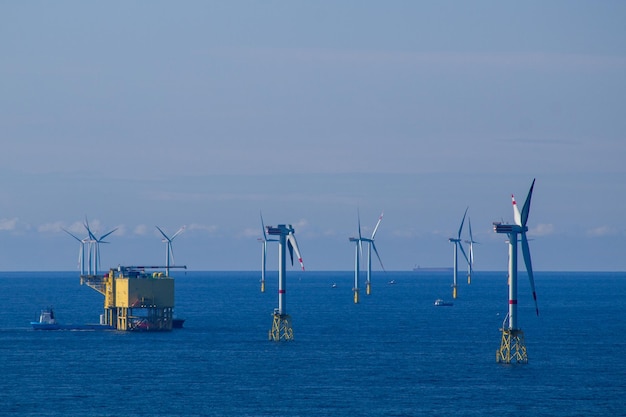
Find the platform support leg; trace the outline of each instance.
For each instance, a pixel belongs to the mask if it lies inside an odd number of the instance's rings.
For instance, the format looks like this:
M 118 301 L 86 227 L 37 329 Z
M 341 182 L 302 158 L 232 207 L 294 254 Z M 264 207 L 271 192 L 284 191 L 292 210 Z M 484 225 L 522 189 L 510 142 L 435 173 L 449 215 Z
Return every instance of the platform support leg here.
M 274 313 L 273 316 L 273 321 L 271 330 L 269 332 L 269 340 L 278 342 L 281 341 L 289 341 L 293 340 L 293 330 L 291 324 L 291 320 L 290 315 Z
M 528 360 L 523 331 L 519 329 L 506 329 L 500 329 L 502 333 L 501 346 L 496 352 L 496 363 L 506 363 L 504 364 L 517 363 L 524 364 L 528 363 Z

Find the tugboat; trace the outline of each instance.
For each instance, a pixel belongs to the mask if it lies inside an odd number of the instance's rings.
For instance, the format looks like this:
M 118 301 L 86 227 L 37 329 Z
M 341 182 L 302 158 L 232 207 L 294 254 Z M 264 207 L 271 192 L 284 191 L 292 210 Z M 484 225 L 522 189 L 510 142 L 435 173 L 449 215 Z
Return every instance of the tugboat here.
M 38 322 L 34 321 L 30 323 L 34 330 L 57 330 L 61 329 L 61 325 L 57 323 L 56 319 L 54 317 L 54 313 L 52 308 L 48 308 L 41 311 L 40 316 Z
M 454 303 L 445 301 L 442 299 L 436 299 L 434 303 L 435 306 L 453 306 L 453 304 Z

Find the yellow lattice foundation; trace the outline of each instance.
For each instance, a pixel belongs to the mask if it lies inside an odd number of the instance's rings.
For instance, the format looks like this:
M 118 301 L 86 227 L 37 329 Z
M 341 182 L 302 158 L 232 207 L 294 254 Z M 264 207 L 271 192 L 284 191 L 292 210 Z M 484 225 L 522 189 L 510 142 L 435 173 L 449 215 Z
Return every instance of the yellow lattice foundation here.
M 501 346 L 496 352 L 496 362 L 508 364 L 512 363 L 519 363 L 524 364 L 528 363 L 527 351 L 526 350 L 524 338 L 524 334 L 522 330 L 505 329 L 501 329 L 502 333 Z
M 293 340 L 293 330 L 291 324 L 291 320 L 289 315 L 283 315 L 276 313 L 273 316 L 273 322 L 271 330 L 269 332 L 269 340 L 278 342 L 283 340 L 288 341 Z

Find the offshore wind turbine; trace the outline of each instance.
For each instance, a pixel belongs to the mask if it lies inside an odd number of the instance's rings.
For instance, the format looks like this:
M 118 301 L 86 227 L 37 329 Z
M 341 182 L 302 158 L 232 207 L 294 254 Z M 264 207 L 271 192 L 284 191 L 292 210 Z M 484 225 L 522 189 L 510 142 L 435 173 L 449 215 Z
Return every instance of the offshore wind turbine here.
M 449 238 L 449 241 L 454 244 L 453 257 L 453 286 L 452 284 L 453 292 L 453 298 L 457 299 L 457 286 L 458 264 L 458 256 L 457 249 L 461 248 L 460 249 L 464 257 L 469 264 L 468 258 L 463 248 L 462 244 L 461 235 L 464 223 L 469 207 L 466 208 L 466 209 L 456 238 Z
M 267 246 L 267 242 L 276 242 L 280 240 L 276 239 L 268 239 L 262 215 L 262 213 L 260 213 L 262 229 L 263 237 L 258 239 L 258 240 L 262 242 L 262 248 L 261 271 L 261 292 L 265 292 L 265 282 L 266 266 Z
M 155 226 L 162 235 L 164 239 L 161 240 L 166 243 L 166 276 L 170 277 L 169 276 L 170 266 L 170 257 L 173 263 L 174 261 L 174 256 L 173 252 L 172 241 L 180 234 L 185 230 L 185 226 L 182 226 L 175 234 L 170 237 L 165 234 L 162 229 L 157 226 Z
M 537 316 L 539 315 L 530 252 L 526 233 L 528 229 L 527 224 L 535 180 L 534 178 L 523 207 L 521 213 L 512 194 L 512 201 L 515 225 L 493 222 L 495 232 L 507 234 L 509 245 L 509 263 L 508 267 L 509 287 L 508 313 L 501 329 L 502 335 L 500 348 L 496 353 L 496 361 L 509 364 L 513 361 L 520 363 L 527 363 L 528 361 L 523 331 L 517 325 L 517 249 L 518 235 L 521 235 L 521 244 L 523 257 L 529 279 Z
M 296 240 L 294 235 L 295 231 L 291 225 L 279 224 L 277 227 L 267 226 L 267 234 L 274 236 L 279 236 L 278 243 L 278 308 L 274 309 L 273 318 L 273 323 L 268 335 L 270 341 L 288 341 L 293 340 L 293 330 L 291 324 L 291 317 L 287 314 L 286 301 L 286 250 L 289 250 L 292 266 L 293 264 L 293 253 L 295 252 L 302 269 L 304 272 L 304 266 Z
M 361 240 L 368 243 L 367 258 L 367 265 L 366 288 L 366 295 L 371 295 L 371 253 L 373 248 L 381 266 L 384 272 L 384 267 L 381 259 L 375 245 L 374 241 L 375 235 L 382 220 L 384 212 L 381 212 L 370 239 L 361 237 Z

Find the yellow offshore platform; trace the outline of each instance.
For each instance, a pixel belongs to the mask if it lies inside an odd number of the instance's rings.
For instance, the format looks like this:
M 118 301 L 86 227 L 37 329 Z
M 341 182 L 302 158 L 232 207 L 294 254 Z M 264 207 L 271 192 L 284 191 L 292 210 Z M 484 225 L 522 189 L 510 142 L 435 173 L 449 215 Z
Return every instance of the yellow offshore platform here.
M 86 285 L 104 295 L 104 311 L 100 319 L 100 324 L 109 326 L 120 331 L 168 331 L 172 329 L 174 320 L 173 315 L 175 295 L 174 279 L 163 272 L 146 272 L 152 269 L 162 269 L 167 267 L 128 266 L 128 267 L 120 266 L 109 270 L 108 274 L 98 275 L 81 275 L 80 279 L 81 285 Z M 174 267 L 168 265 L 167 270 Z

